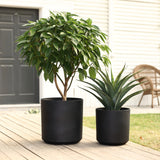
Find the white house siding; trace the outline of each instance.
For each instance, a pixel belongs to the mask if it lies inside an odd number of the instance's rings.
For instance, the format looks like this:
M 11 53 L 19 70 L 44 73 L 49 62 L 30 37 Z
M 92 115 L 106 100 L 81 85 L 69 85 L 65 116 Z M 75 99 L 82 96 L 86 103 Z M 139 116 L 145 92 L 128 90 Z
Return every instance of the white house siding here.
M 160 0 L 114 0 L 112 4 L 113 11 L 112 14 L 112 49 L 112 63 L 113 67 L 116 72 L 126 63 L 129 72 L 131 72 L 136 65 L 141 64 L 151 64 L 160 69 Z M 133 105 L 137 105 L 140 98 L 140 94 L 131 100 L 126 104 Z M 147 96 L 142 100 L 142 105 L 151 104 L 151 96 Z
M 0 6 L 6 7 L 21 8 L 32 8 L 39 9 L 39 17 L 48 17 L 49 15 L 49 10 L 54 11 L 67 11 L 75 13 L 79 15 L 83 18 L 89 18 L 93 19 L 93 23 L 97 25 L 106 33 L 108 33 L 108 0 L 57 0 L 14 0 L 14 3 L 13 0 L 0 0 Z M 82 97 L 84 100 L 84 106 L 92 106 L 94 105 L 99 106 L 99 105 L 95 99 L 93 101 L 92 98 L 88 94 L 78 88 L 77 85 L 82 85 L 77 83 L 79 82 L 74 81 L 73 85 L 70 90 L 68 94 L 69 97 Z M 59 95 L 56 89 L 55 90 L 55 85 L 45 81 L 43 78 L 43 75 L 41 75 L 40 80 L 40 98 L 47 97 L 51 97 L 55 96 L 58 97 Z
M 91 18 L 93 21 L 93 23 L 99 26 L 101 30 L 107 34 L 108 34 L 109 30 L 108 32 L 109 13 L 109 11 L 108 6 L 109 8 L 108 0 L 74 0 L 74 12 L 79 15 L 83 18 Z M 101 106 L 101 104 L 90 94 L 84 91 L 78 87 L 76 86 L 84 86 L 86 85 L 80 82 L 80 83 L 76 81 L 75 80 L 73 88 L 74 96 L 78 97 L 82 97 L 84 100 L 84 106 L 90 107 L 95 106 Z M 77 78 L 78 80 L 78 77 Z
M 132 71 L 135 66 L 142 63 L 151 64 L 155 66 L 160 68 L 160 4 L 160 0 L 57 0 L 4 0 L 0 0 L 0 6 L 7 7 L 32 8 L 39 9 L 39 17 L 47 17 L 49 14 L 49 10 L 56 11 L 69 11 L 77 14 L 84 18 L 90 17 L 93 21 L 93 23 L 99 26 L 105 33 L 109 34 L 109 43 L 112 51 L 111 56 L 113 70 L 117 73 L 125 62 L 128 67 L 128 72 Z M 67 96 L 82 97 L 84 100 L 84 106 L 100 106 L 96 99 L 91 96 L 77 87 L 83 85 L 75 80 L 74 83 Z M 40 98 L 44 97 L 48 97 L 59 96 L 56 90 L 54 85 L 44 81 L 43 76 L 40 76 Z M 138 96 L 132 100 L 127 104 L 131 105 L 137 105 L 140 96 Z M 142 104 L 149 104 L 148 97 L 142 101 Z

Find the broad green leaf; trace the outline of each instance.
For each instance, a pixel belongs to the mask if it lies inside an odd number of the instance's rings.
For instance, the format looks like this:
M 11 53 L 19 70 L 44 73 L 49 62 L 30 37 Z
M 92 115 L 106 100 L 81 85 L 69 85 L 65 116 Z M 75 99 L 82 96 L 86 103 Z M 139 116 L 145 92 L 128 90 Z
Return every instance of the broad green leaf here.
M 33 29 L 30 29 L 30 34 L 31 38 L 36 32 L 36 29 L 35 28 L 31 28 Z
M 68 43 L 64 43 L 63 48 L 63 50 L 65 50 L 69 47 Z
M 89 74 L 91 78 L 95 79 L 96 77 L 96 71 L 94 67 L 90 67 L 89 70 Z
M 66 33 L 62 32 L 61 31 L 60 36 L 64 37 L 65 35 L 66 37 Z
M 59 48 L 57 43 L 53 43 L 54 48 L 58 51 Z
M 45 39 L 45 44 L 48 45 L 52 40 L 52 38 L 48 38 L 50 39 Z
M 80 73 L 79 74 L 79 80 L 82 81 L 84 80 L 84 74 Z

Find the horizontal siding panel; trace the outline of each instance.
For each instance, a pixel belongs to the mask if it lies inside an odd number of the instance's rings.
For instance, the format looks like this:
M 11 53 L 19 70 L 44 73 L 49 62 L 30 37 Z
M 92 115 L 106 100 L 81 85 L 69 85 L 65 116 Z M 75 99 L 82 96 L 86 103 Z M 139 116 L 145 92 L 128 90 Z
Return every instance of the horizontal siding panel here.
M 100 18 L 104 19 L 103 15 L 104 17 L 104 15 L 108 17 L 108 16 L 109 15 L 104 12 L 98 12 L 97 10 L 97 12 L 93 10 L 88 11 L 87 12 L 88 8 L 85 10 L 84 11 L 84 7 L 83 10 L 76 11 L 77 13 L 82 14 L 84 14 L 87 18 L 90 14 L 91 15 L 94 17 Z
M 115 43 L 115 47 L 116 46 L 114 50 L 114 51 L 118 52 L 124 50 L 126 51 L 124 51 L 125 53 L 128 52 L 133 53 L 134 51 L 143 52 L 146 54 L 149 53 L 151 54 L 152 51 L 152 53 L 155 52 L 159 52 L 158 46 L 156 44 L 155 46 L 151 45 L 147 46 L 147 43 L 146 45 L 144 44 L 145 45 L 137 44 L 131 44 L 127 43 L 129 44 L 120 44 L 122 45 L 118 44 L 116 45 Z
M 132 40 L 142 40 L 147 41 L 152 43 L 154 42 L 158 43 L 156 42 L 160 42 L 160 38 L 159 34 L 155 33 L 153 35 L 152 31 L 145 33 L 147 32 L 140 32 L 128 31 L 124 31 L 118 30 L 120 31 L 115 31 L 113 37 L 114 40 L 120 39 L 120 42 L 123 42 L 123 40 L 126 41 L 131 39 Z
M 135 57 L 138 59 L 132 61 L 131 63 L 128 63 L 128 59 L 120 59 L 117 61 L 112 62 L 112 66 L 114 70 L 114 71 L 116 75 L 119 71 L 121 67 L 122 68 L 125 63 L 127 67 L 127 72 L 131 72 L 135 67 L 136 66 L 140 64 L 146 64 L 153 65 L 156 61 L 156 64 L 154 66 L 160 69 L 160 61 L 158 60 L 150 59 L 152 60 L 147 59 L 150 57 L 146 57 L 145 60 L 143 57 L 140 61 L 139 57 Z
M 89 9 L 94 10 L 95 8 L 95 11 L 99 10 L 100 7 L 101 9 L 101 10 L 105 12 L 107 9 L 108 11 L 108 3 L 101 3 L 103 2 L 99 3 L 95 3 L 91 2 L 87 3 L 86 2 L 85 0 L 85 4 L 81 2 L 77 2 L 79 3 L 75 2 L 76 7 L 75 5 L 75 8 L 82 9 L 84 9 L 84 5 L 86 9 L 87 8 L 91 8 Z
M 100 28 L 103 32 L 108 33 L 108 24 L 109 18 L 108 18 L 109 16 L 108 11 L 109 13 L 108 8 L 108 0 L 101 0 L 103 1 L 95 0 L 75 0 L 74 3 L 74 7 L 75 13 L 79 15 L 84 18 L 91 18 L 93 20 L 93 24 L 94 24 L 100 27 Z
M 160 37 L 157 37 L 157 41 L 153 36 L 153 40 L 155 41 L 149 41 L 146 39 L 142 39 L 138 38 L 132 39 L 132 37 L 131 37 L 127 39 L 120 39 L 122 38 L 117 36 L 114 42 L 114 45 L 117 46 L 117 44 L 121 43 L 125 44 L 130 43 L 136 44 L 136 43 L 140 44 L 144 45 L 143 44 L 160 46 L 160 42 L 158 41 L 160 41 Z
M 153 16 L 153 20 L 151 15 L 151 17 L 145 17 L 147 18 L 142 17 L 138 16 L 140 17 L 128 17 L 130 16 L 127 17 L 123 17 L 118 15 L 117 17 L 116 15 L 117 20 L 116 18 L 115 23 L 121 23 L 134 24 L 143 25 L 141 24 L 145 25 L 149 25 L 152 26 L 150 25 L 157 26 L 158 26 L 158 23 L 160 23 L 160 20 L 158 19 L 160 16 L 160 15 L 155 18 Z M 125 16 L 125 14 L 123 15 Z
M 136 55 L 140 56 L 140 55 L 144 57 L 147 55 L 152 55 L 150 56 L 155 57 L 157 54 L 159 57 L 159 50 L 157 49 L 152 49 L 154 48 L 149 49 L 149 48 L 145 50 L 141 49 L 141 47 L 137 47 L 136 50 L 134 47 L 133 49 L 130 47 L 120 47 L 120 45 L 118 49 L 118 47 L 114 49 L 114 53 L 112 54 L 117 55 L 119 54 L 120 55 L 124 54 L 129 55 L 134 55 L 132 54 Z
M 144 57 L 144 55 L 142 54 L 131 54 L 133 55 L 121 53 L 120 54 L 116 54 L 113 56 L 117 58 L 116 59 L 120 60 L 121 59 L 125 59 L 129 60 L 131 57 L 132 61 L 131 62 L 135 59 L 138 60 L 137 57 L 139 57 L 140 62 L 142 57 L 143 59 Z M 146 56 L 145 61 L 147 58 L 150 62 L 150 60 L 157 61 L 155 60 L 159 61 L 160 59 L 158 54 L 153 56 L 154 55 L 149 54 L 148 56 L 146 53 L 145 58 Z
M 104 4 L 108 4 L 108 1 L 104 0 L 72 0 L 77 3 L 84 4 L 85 6 L 85 2 L 87 4 L 95 3 L 93 4 L 100 4 L 98 3 Z
M 146 9 L 146 7 L 149 11 L 149 8 L 154 9 L 158 8 L 160 6 L 160 2 L 158 3 L 147 3 L 143 2 L 145 3 L 142 2 L 142 3 L 135 0 L 136 1 L 124 0 L 114 0 L 114 7 L 115 9 L 118 8 L 124 9 L 125 8 L 140 9 L 140 8 L 144 9 L 142 8 Z
M 140 64 L 148 64 L 153 65 L 158 68 L 160 68 L 160 1 L 154 0 L 153 1 L 149 0 L 114 0 L 113 7 L 113 23 L 112 30 L 113 28 L 112 34 L 113 32 L 112 39 L 112 47 L 111 49 L 113 53 L 111 53 L 111 60 L 112 64 L 115 74 L 119 72 L 123 65 L 126 64 L 127 68 L 126 72 L 128 73 L 133 71 L 134 67 Z M 127 105 L 137 105 L 137 101 L 130 101 Z M 142 101 L 142 106 L 144 103 Z
M 127 17 L 125 16 L 126 14 L 122 15 L 117 15 L 116 18 L 117 18 L 115 22 L 127 23 L 134 24 L 146 24 L 150 25 L 154 24 L 152 25 L 158 25 L 156 24 L 160 22 L 160 20 L 158 19 L 160 16 L 160 15 L 158 15 L 154 17 L 154 15 L 152 18 L 152 15 L 139 16 L 137 15 L 136 17 L 136 14 L 133 16 L 128 15 Z
M 90 18 L 93 20 L 93 24 L 97 25 L 102 31 L 108 34 L 109 13 L 108 4 L 108 0 L 73 0 L 74 5 L 73 9 L 75 13 L 81 17 L 87 19 L 85 18 Z M 86 107 L 90 107 L 95 106 L 93 107 L 98 107 L 102 106 L 97 100 L 96 98 L 95 98 L 90 94 L 86 92 L 78 87 L 76 86 L 80 86 L 84 85 L 80 82 L 76 81 L 74 85 L 74 95 L 75 97 L 79 97 L 83 98 L 84 102 L 84 106 Z M 78 79 L 78 78 L 79 77 L 75 78 Z
M 114 3 L 114 8 L 117 12 L 112 13 L 115 14 L 119 14 L 117 13 L 118 11 L 120 15 L 120 11 L 124 10 L 125 11 L 129 13 L 127 14 L 132 14 L 135 10 L 135 14 L 137 12 L 141 14 L 148 11 L 154 13 L 158 12 L 160 5 L 160 4 L 156 5 L 158 4 L 152 5 L 154 4 L 150 5 L 152 4 L 147 4 L 141 3 L 143 4 L 137 4 L 137 2 L 133 2 L 135 3 L 124 1 L 126 2 L 122 1 L 120 2 L 122 3 Z
M 120 4 L 120 5 L 116 7 L 115 5 L 115 9 L 117 12 L 112 13 L 116 15 L 120 15 L 124 14 L 125 11 L 126 12 L 128 13 L 126 14 L 132 15 L 137 14 L 135 15 L 139 14 L 141 17 L 141 13 L 144 17 L 143 13 L 144 15 L 144 13 L 148 15 L 150 14 L 148 13 L 152 13 L 153 15 L 157 15 L 159 10 L 160 5 L 156 6 L 155 7 L 151 6 L 144 7 L 143 5 L 140 7 L 136 6 L 138 7 L 132 6 L 124 6 Z M 121 13 L 122 9 L 124 12 L 122 12 Z
M 140 25 L 135 23 L 135 24 L 120 23 L 117 23 L 116 21 L 115 28 L 115 32 L 116 30 L 119 31 L 117 30 L 124 31 L 130 31 L 134 32 L 132 31 L 137 32 L 144 32 L 148 34 L 150 32 L 154 34 L 154 33 L 159 34 L 160 34 L 160 32 L 158 24 L 156 25 L 158 26 L 153 25 L 149 25 L 149 22 L 147 26 L 147 24 L 144 24 Z M 160 25 L 160 22 L 159 23 Z
M 154 4 L 152 3 L 159 4 L 160 4 L 160 1 L 158 0 L 127 0 L 129 1 L 138 2 L 145 3 L 149 3 Z

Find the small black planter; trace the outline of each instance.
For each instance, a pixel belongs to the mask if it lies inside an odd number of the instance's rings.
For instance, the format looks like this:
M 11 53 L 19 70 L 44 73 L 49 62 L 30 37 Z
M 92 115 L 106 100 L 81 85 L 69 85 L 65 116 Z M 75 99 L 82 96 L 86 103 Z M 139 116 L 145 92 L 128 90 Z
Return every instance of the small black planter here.
M 130 115 L 130 109 L 126 108 L 122 108 L 121 110 L 117 111 L 110 111 L 106 110 L 103 108 L 97 108 L 96 111 L 96 124 L 97 140 L 100 144 L 115 145 L 121 145 L 126 143 L 129 139 L 129 133 Z
M 41 104 L 42 132 L 42 138 L 46 143 L 59 144 L 70 144 L 77 143 L 81 140 L 82 136 L 82 127 L 83 107 L 83 100 L 78 98 L 68 98 L 67 101 L 62 101 L 62 99 L 60 98 L 45 98 L 41 100 Z

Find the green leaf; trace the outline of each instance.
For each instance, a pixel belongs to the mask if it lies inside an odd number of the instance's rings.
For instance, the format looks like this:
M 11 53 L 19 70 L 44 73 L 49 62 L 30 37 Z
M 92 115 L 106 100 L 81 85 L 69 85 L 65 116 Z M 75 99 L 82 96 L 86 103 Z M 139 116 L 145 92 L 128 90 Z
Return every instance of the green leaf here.
M 87 73 L 84 69 L 78 68 L 78 72 L 82 74 L 83 74 L 84 77 L 87 77 Z
M 85 21 L 87 22 L 90 27 L 92 23 L 92 20 L 89 18 Z
M 60 34 L 61 37 L 65 37 L 66 35 L 66 33 L 62 32 Z
M 46 71 L 44 71 L 44 78 L 46 82 L 48 78 L 48 72 Z
M 41 33 L 41 37 L 46 38 L 50 38 L 50 37 L 47 33 L 43 32 Z
M 54 77 L 54 75 L 50 74 L 49 76 L 49 80 L 52 84 L 53 83 Z
M 45 39 L 45 44 L 48 45 L 52 40 L 52 38 L 48 38 L 50 39 Z
M 89 70 L 89 74 L 91 78 L 95 79 L 96 77 L 96 71 L 94 67 L 90 67 Z
M 54 48 L 58 51 L 59 48 L 57 43 L 53 43 Z
M 84 74 L 80 73 L 79 74 L 79 80 L 82 81 L 84 80 Z
M 72 43 L 76 46 L 78 45 L 78 43 L 77 39 L 73 38 L 71 38 Z
M 117 108 L 120 109 L 128 100 L 137 95 L 143 92 L 143 90 L 139 90 L 141 91 L 137 91 L 131 94 L 126 97 L 118 104 Z
M 26 45 L 24 44 L 31 42 L 28 40 L 20 40 L 17 45 L 23 44 Z
M 63 48 L 63 50 L 65 50 L 69 47 L 68 43 L 64 43 Z
M 34 36 L 35 32 L 36 34 L 36 30 L 37 29 L 33 28 L 31 29 L 30 30 L 30 35 L 31 37 Z

